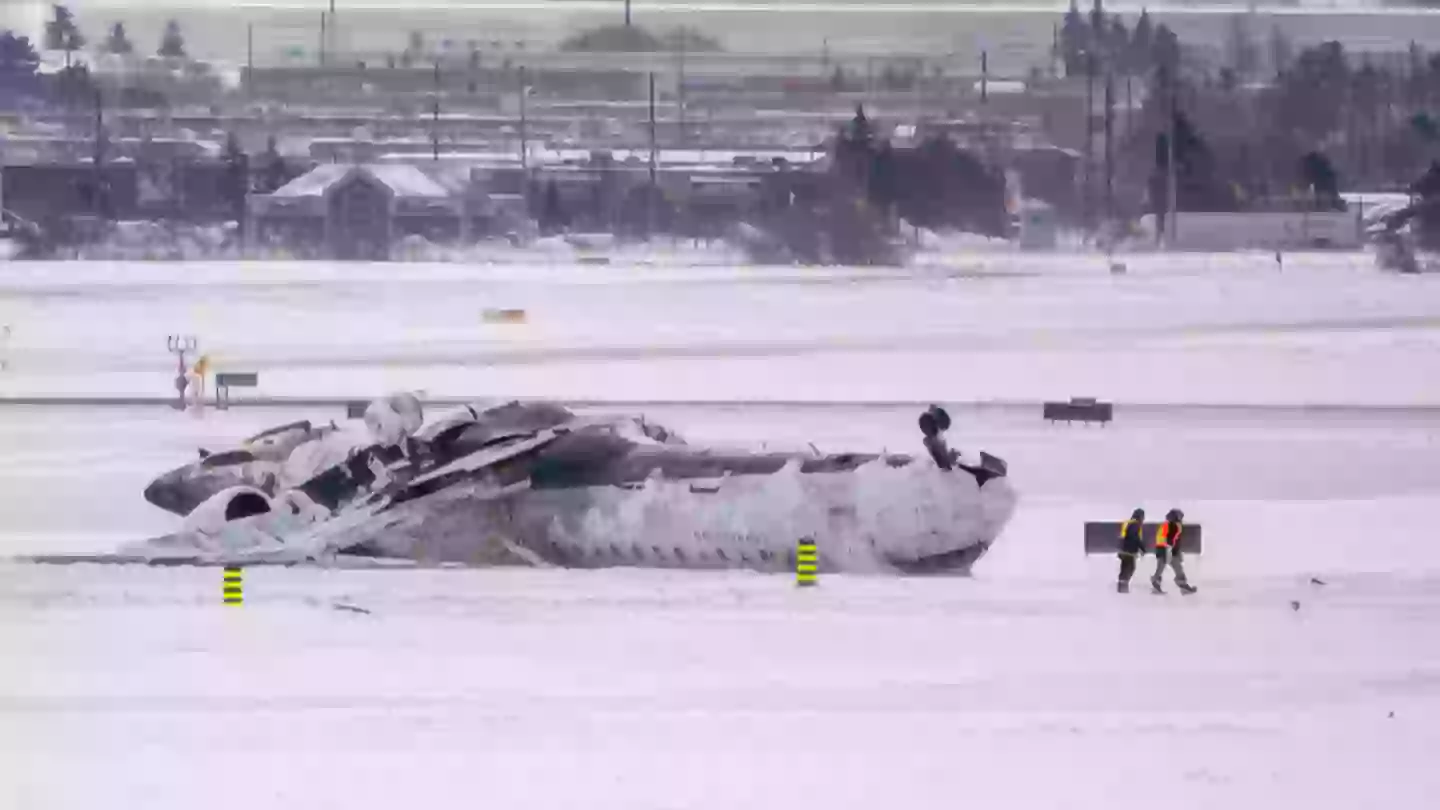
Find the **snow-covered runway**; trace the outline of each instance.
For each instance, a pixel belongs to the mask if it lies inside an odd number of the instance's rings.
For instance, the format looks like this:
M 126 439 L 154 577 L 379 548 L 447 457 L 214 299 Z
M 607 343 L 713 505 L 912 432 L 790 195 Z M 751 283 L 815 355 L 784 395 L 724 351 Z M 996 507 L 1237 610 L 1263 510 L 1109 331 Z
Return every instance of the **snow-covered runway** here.
M 1294 255 L 1278 273 L 1270 256 L 1133 256 L 1124 275 L 1110 276 L 1101 257 L 994 255 L 949 267 L 908 270 L 488 267 L 413 265 L 18 265 L 0 280 L 0 323 L 12 325 L 0 395 L 167 394 L 174 371 L 165 347 L 168 334 L 193 334 L 218 368 L 261 373 L 260 394 L 368 396 L 394 388 L 421 389 L 438 396 L 551 396 L 569 398 L 846 401 L 1038 399 L 1090 395 L 1130 403 L 1287 404 L 1440 404 L 1440 280 L 1378 274 L 1365 256 Z M 487 324 L 483 312 L 495 308 L 525 309 L 525 324 Z M 1243 354 L 1247 373 L 1237 378 L 1234 362 Z
M 1005 457 L 1022 500 L 1013 523 L 970 580 L 831 577 L 803 592 L 784 577 L 737 573 L 516 570 L 247 570 L 244 608 L 221 607 L 218 570 L 0 565 L 0 807 L 500 807 L 504 808 L 1003 807 L 1428 807 L 1440 781 L 1430 762 L 1440 734 L 1440 548 L 1428 540 L 1440 497 L 1439 285 L 1316 260 L 1287 262 L 1286 274 L 1133 263 L 1126 278 L 1045 263 L 997 279 L 845 272 L 730 273 L 548 271 L 520 279 L 489 269 L 299 267 L 292 285 L 275 269 L 42 267 L 0 280 L 0 320 L 15 326 L 0 394 L 164 394 L 169 388 L 165 333 L 195 331 L 210 351 L 262 373 L 262 395 L 370 395 L 396 384 L 448 395 L 565 394 L 588 400 L 681 400 L 644 412 L 695 441 L 917 452 L 914 409 L 867 403 L 910 399 L 991 403 L 953 408 L 952 444 Z M 295 417 L 340 418 L 339 409 L 242 408 L 195 417 L 157 408 L 0 407 L 0 555 L 102 550 L 173 527 L 175 521 L 139 500 L 144 481 L 195 451 Z M 1113 594 L 1114 558 L 1081 555 L 1083 520 L 1118 520 L 1138 505 L 1157 515 L 1176 505 L 1206 528 L 1206 555 L 1188 561 L 1200 595 Z M 1105 428 L 1044 424 L 1033 401 L 1074 394 L 1117 399 L 1117 422 Z M 483 307 L 527 308 L 530 323 L 498 327 L 477 321 Z M 484 356 L 528 347 L 539 354 L 492 365 Z
M 753 575 L 512 571 L 348 572 L 266 569 L 247 572 L 248 605 L 239 609 L 219 606 L 216 570 L 97 570 L 80 567 L 0 571 L 0 636 L 10 661 L 0 702 L 7 769 L 6 807 L 76 807 L 111 802 L 169 808 L 463 806 L 631 808 L 952 806 L 959 801 L 1018 807 L 1210 807 L 1233 802 L 1318 808 L 1425 806 L 1440 782 L 1429 762 L 1440 739 L 1440 646 L 1433 640 L 1440 595 L 1432 578 L 1343 576 L 1319 586 L 1292 579 L 1216 583 L 1194 599 L 1103 593 L 1104 579 L 1067 582 L 831 579 L 814 591 L 797 591 L 784 578 Z

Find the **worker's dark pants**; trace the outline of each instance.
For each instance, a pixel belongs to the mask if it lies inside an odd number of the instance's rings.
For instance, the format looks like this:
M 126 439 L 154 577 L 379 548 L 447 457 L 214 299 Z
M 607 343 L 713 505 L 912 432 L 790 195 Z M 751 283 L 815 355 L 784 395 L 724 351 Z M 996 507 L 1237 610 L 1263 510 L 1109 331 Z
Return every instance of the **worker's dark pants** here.
M 1167 562 L 1173 570 L 1176 584 L 1183 588 L 1187 586 L 1188 582 L 1183 565 L 1183 554 L 1177 551 L 1173 552 L 1168 548 L 1160 547 L 1155 549 L 1157 563 L 1155 572 L 1151 579 L 1152 583 L 1156 588 L 1160 587 Z
M 1136 555 L 1132 553 L 1122 552 L 1118 555 L 1120 559 L 1120 567 L 1118 579 L 1120 583 L 1129 583 L 1136 570 L 1137 564 Z

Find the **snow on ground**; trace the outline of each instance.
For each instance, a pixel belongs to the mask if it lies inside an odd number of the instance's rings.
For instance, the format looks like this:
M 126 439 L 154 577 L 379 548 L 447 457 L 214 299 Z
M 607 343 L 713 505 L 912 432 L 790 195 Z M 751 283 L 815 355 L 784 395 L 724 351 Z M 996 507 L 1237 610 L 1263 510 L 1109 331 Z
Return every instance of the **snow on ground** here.
M 1380 276 L 1341 261 L 1294 260 L 1278 275 L 1233 257 L 1208 276 L 1192 258 L 1167 266 L 1131 257 L 1131 274 L 1115 279 L 1088 259 L 1003 268 L 1007 277 L 793 270 L 688 276 L 663 270 L 537 271 L 539 279 L 480 268 L 386 268 L 302 266 L 293 285 L 274 268 L 40 266 L 0 279 L 0 320 L 15 325 L 0 393 L 169 393 L 164 332 L 194 329 L 217 353 L 254 360 L 269 394 L 372 394 L 385 382 L 479 396 L 562 391 L 591 400 L 999 400 L 1091 394 L 1118 398 L 1117 422 L 1105 428 L 1044 424 L 1033 403 L 956 405 L 953 444 L 1006 457 L 1022 499 L 1014 522 L 971 580 L 832 577 L 802 593 L 785 576 L 679 572 L 247 570 L 245 608 L 220 606 L 218 570 L 0 566 L 0 757 L 0 807 L 445 807 L 481 804 L 509 808 L 954 807 L 957 802 L 1012 807 L 1425 807 L 1440 781 L 1429 761 L 1440 737 L 1440 548 L 1426 540 L 1440 498 L 1440 414 L 1433 340 L 1440 290 L 1431 280 Z M 3 407 L 0 421 L 0 554 L 101 550 L 175 525 L 138 496 L 147 478 L 212 446 L 297 417 L 340 418 L 339 408 L 248 408 L 194 415 L 141 407 Z M 671 405 L 643 409 L 695 442 L 917 451 L 914 407 L 851 403 Z M 1081 523 L 1122 517 L 1139 504 L 1157 516 L 1175 504 L 1206 529 L 1206 554 L 1188 561 L 1200 595 L 1113 594 L 1114 558 L 1081 555 Z M 477 323 L 489 306 L 525 306 L 531 323 L 505 330 Z M 553 353 L 496 364 L 487 354 L 520 344 Z M 767 352 L 739 342 L 807 345 Z
M 1439 742 L 1435 582 L 1349 577 L 1325 585 L 1224 583 L 1189 601 L 1096 593 L 1101 582 L 1056 584 L 835 579 L 801 593 L 780 577 L 629 572 L 327 572 L 265 569 L 247 573 L 250 603 L 238 610 L 216 605 L 220 578 L 214 569 L 101 571 L 78 568 L 0 572 L 0 637 L 24 668 L 7 667 L 0 728 L 9 774 L 0 795 L 12 807 L 78 807 L 106 803 L 162 808 L 501 806 L 509 808 L 954 807 L 957 801 L 1007 807 L 1426 806 L 1440 779 L 1429 763 Z
M 1127 256 L 1128 274 L 1112 277 L 1101 258 L 976 255 L 969 269 L 925 270 L 730 269 L 389 266 L 25 265 L 0 277 L 0 321 L 11 325 L 9 372 L 0 376 L 0 395 L 167 394 L 174 374 L 165 335 L 194 333 L 219 368 L 261 372 L 261 394 L 330 394 L 358 396 L 397 386 L 453 395 L 484 394 L 644 399 L 1023 400 L 1090 395 L 1126 402 L 1439 404 L 1440 279 L 1379 275 L 1362 256 L 1294 256 L 1279 273 L 1269 257 L 1226 257 L 1208 270 L 1199 257 Z M 487 324 L 482 313 L 493 308 L 525 308 L 525 324 Z M 1254 371 L 1238 378 L 1230 371 L 1239 352 Z

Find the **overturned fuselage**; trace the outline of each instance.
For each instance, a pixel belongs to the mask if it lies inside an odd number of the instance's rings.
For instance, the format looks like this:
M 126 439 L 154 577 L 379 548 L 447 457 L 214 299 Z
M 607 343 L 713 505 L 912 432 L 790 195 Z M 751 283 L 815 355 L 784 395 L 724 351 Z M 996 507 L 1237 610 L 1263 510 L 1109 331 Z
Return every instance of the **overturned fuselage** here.
M 296 423 L 256 437 L 248 446 L 213 454 L 163 475 L 146 488 L 146 500 L 188 518 L 182 531 L 131 547 L 127 553 L 159 559 L 235 559 L 294 562 L 350 555 L 478 565 L 632 566 L 779 569 L 791 567 L 794 544 L 802 537 L 813 538 L 821 548 L 821 570 L 967 572 L 1006 526 L 1016 503 L 1003 461 L 984 454 L 979 464 L 943 470 L 929 459 L 897 455 L 726 452 L 687 445 L 663 428 L 629 417 L 581 417 L 554 403 L 512 403 L 489 409 L 467 408 L 430 424 L 398 425 L 397 418 L 367 418 L 367 430 Z M 371 407 L 376 414 L 397 413 L 394 401 Z

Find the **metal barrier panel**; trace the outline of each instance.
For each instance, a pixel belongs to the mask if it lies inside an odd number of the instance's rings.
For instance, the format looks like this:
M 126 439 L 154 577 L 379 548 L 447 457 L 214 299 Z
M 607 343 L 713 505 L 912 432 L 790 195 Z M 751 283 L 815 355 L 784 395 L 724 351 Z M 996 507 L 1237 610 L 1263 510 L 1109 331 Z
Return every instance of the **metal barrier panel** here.
M 1050 421 L 1071 421 L 1107 423 L 1113 420 L 1113 403 L 1091 401 L 1074 401 L 1066 403 L 1048 402 L 1043 404 L 1042 413 L 1043 418 Z
M 229 372 L 216 374 L 215 383 L 217 387 L 254 387 L 258 386 L 258 373 L 238 373 Z

